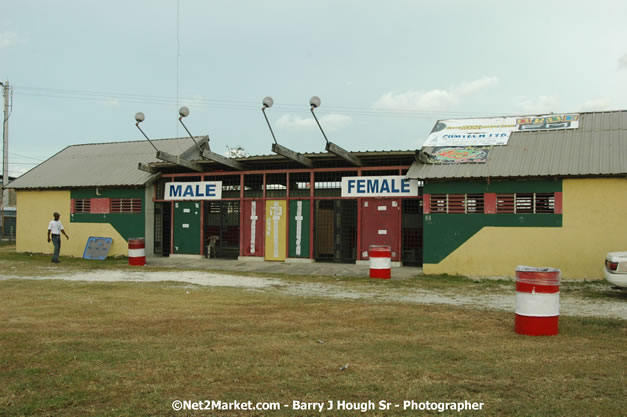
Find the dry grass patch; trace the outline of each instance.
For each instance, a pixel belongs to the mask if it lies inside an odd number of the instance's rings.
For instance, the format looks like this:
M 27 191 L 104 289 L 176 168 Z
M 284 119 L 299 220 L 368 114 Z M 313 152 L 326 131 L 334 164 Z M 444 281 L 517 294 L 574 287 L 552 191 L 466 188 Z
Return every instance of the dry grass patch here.
M 9 280 L 0 282 L 3 299 L 0 315 L 0 415 L 67 416 L 217 415 L 209 412 L 173 412 L 169 406 L 174 399 L 203 400 L 277 401 L 286 404 L 293 400 L 401 401 L 484 401 L 484 412 L 463 414 L 491 416 L 620 415 L 627 407 L 623 392 L 626 331 L 623 320 L 561 318 L 560 336 L 540 338 L 519 336 L 513 333 L 513 314 L 459 308 L 289 297 L 238 289 L 192 287 L 178 284 L 102 283 Z M 398 410 L 367 412 L 368 416 L 409 414 Z M 265 415 L 319 415 L 282 410 Z M 222 415 L 264 415 L 252 412 L 230 412 Z

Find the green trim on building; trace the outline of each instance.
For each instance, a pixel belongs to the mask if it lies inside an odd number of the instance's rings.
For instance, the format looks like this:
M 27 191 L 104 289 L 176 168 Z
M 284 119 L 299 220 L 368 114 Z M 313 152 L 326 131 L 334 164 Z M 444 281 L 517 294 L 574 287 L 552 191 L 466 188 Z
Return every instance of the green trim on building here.
M 424 215 L 424 241 L 423 262 L 429 264 L 437 264 L 458 248 L 480 230 L 484 227 L 562 227 L 562 214 L 448 214 L 436 213 Z
M 424 263 L 437 264 L 453 252 L 480 230 L 484 227 L 562 227 L 562 214 L 450 214 L 436 213 L 424 215 L 424 228 L 423 232 L 424 248 L 423 252 Z M 472 181 L 436 182 L 424 184 L 424 194 L 445 194 L 522 193 L 543 193 L 562 192 L 562 178 L 546 180 Z
M 146 207 L 143 188 L 99 188 L 97 195 L 94 187 L 87 189 L 78 189 L 70 190 L 71 199 L 102 198 L 141 198 L 142 202 L 142 213 L 109 213 L 105 214 L 87 213 L 74 213 L 70 215 L 70 223 L 108 223 L 112 225 L 124 239 L 145 237 L 145 217 Z
M 450 182 L 438 182 L 428 183 L 424 185 L 423 194 L 469 194 L 492 193 L 539 193 L 562 192 L 562 179 L 555 180 L 532 180 L 510 181 L 492 181 L 489 183 L 486 181 Z

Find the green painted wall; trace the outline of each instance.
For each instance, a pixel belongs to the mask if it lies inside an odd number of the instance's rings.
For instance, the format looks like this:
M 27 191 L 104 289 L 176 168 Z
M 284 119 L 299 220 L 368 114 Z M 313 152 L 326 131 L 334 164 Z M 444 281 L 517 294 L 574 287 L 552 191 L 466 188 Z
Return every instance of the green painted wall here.
M 423 262 L 427 264 L 437 264 L 458 248 L 471 237 L 484 227 L 562 227 L 562 214 L 451 214 L 435 213 L 424 215 L 423 244 Z M 486 193 L 527 193 L 562 192 L 562 180 L 546 181 L 503 181 L 487 183 L 487 181 L 467 182 L 441 182 L 425 184 L 424 189 L 424 194 L 463 194 Z
M 94 187 L 87 189 L 75 189 L 70 191 L 71 199 L 100 198 L 142 198 L 142 213 L 111 213 L 107 214 L 75 213 L 70 215 L 70 223 L 108 223 L 112 225 L 124 239 L 145 237 L 145 222 L 146 204 L 144 196 L 145 191 L 144 188 L 98 188 L 98 195 Z
M 288 256 L 291 258 L 309 258 L 310 254 L 310 200 L 290 200 L 289 213 L 289 252 Z M 302 203 L 301 214 L 301 227 L 300 252 L 298 255 L 296 248 L 296 239 L 297 223 L 296 219 L 297 211 L 297 205 L 299 201 Z

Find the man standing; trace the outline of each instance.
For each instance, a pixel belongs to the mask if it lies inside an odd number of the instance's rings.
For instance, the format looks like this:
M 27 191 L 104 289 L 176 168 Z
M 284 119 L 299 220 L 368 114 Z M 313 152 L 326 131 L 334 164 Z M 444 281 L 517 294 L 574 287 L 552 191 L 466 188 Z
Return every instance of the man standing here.
M 70 238 L 66 233 L 60 221 L 59 222 L 60 214 L 57 212 L 53 213 L 54 220 L 51 220 L 48 227 L 48 242 L 52 242 L 54 246 L 54 251 L 52 259 L 52 262 L 59 263 L 59 255 L 61 243 L 60 236 L 61 232 L 68 240 Z

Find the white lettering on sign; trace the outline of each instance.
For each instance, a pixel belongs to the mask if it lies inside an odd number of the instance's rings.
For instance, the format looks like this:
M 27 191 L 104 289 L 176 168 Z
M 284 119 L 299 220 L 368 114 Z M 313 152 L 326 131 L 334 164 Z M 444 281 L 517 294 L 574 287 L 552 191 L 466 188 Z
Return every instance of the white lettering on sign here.
M 170 182 L 165 184 L 164 197 L 165 200 L 217 200 L 221 199 L 222 187 L 222 181 L 205 181 L 203 182 Z
M 375 197 L 398 196 L 418 196 L 418 184 L 417 180 L 411 180 L 402 176 L 371 176 L 366 177 L 342 177 L 342 188 L 341 197 Z
M 297 201 L 297 212 L 295 217 L 296 223 L 296 244 L 295 251 L 297 256 L 301 256 L 301 250 L 302 228 L 302 224 L 304 219 L 302 214 L 303 212 L 303 201 Z
M 387 230 L 378 230 L 378 234 L 381 235 L 387 235 Z
M 251 221 L 250 225 L 251 229 L 250 248 L 250 253 L 253 254 L 255 253 L 256 228 L 256 222 L 258 218 L 256 214 L 256 201 L 252 201 L 251 204 L 251 215 L 250 217 Z

